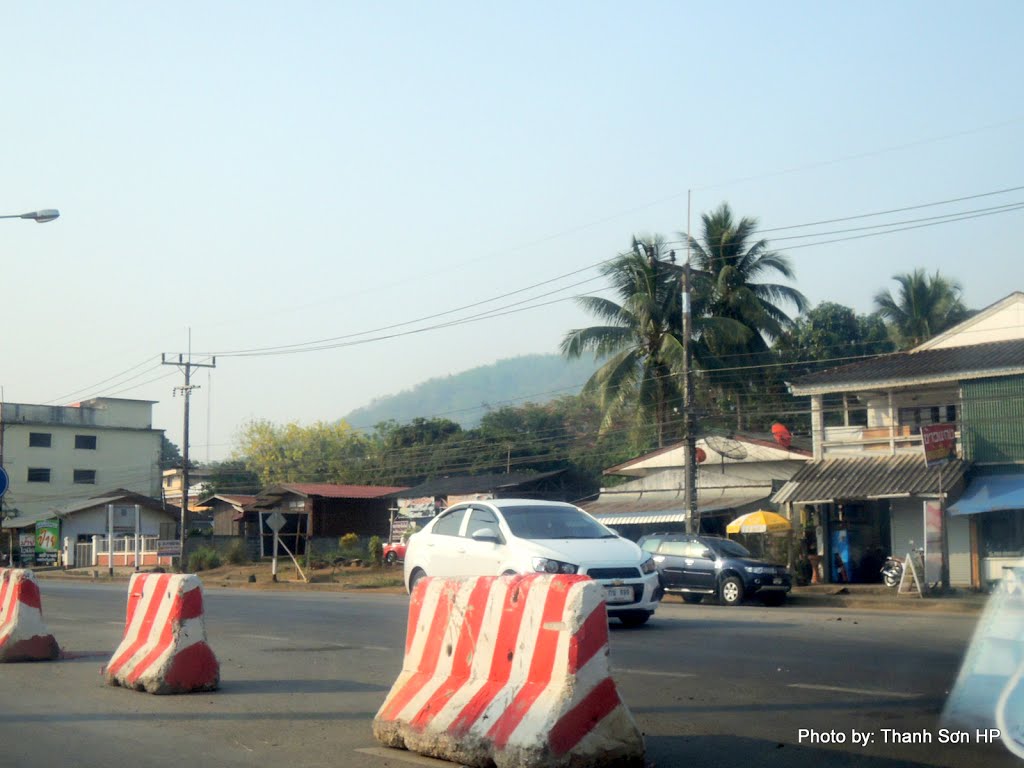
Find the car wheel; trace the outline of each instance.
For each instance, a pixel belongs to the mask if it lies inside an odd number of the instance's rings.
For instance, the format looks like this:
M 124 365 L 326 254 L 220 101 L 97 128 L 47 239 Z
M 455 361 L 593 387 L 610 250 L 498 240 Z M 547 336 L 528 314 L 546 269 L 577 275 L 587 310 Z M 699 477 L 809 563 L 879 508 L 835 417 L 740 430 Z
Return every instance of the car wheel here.
M 415 590 L 416 586 L 420 580 L 426 577 L 426 573 L 421 569 L 417 568 L 413 572 L 410 577 L 409 586 L 409 591 L 411 595 Z
M 629 627 L 638 627 L 646 624 L 652 614 L 645 612 L 639 612 L 620 614 L 619 619 L 624 626 Z
M 684 594 L 682 597 L 685 603 L 692 604 L 697 604 L 701 603 L 703 599 L 703 595 Z
M 785 592 L 768 592 L 762 595 L 762 600 L 765 605 L 771 607 L 777 607 L 782 605 L 785 601 Z
M 735 576 L 731 576 L 722 580 L 719 592 L 719 598 L 722 605 L 731 606 L 739 605 L 742 601 L 744 590 L 742 580 Z
M 391 551 L 387 553 L 385 559 L 385 563 L 389 566 L 393 566 L 397 560 L 397 556 L 395 552 Z

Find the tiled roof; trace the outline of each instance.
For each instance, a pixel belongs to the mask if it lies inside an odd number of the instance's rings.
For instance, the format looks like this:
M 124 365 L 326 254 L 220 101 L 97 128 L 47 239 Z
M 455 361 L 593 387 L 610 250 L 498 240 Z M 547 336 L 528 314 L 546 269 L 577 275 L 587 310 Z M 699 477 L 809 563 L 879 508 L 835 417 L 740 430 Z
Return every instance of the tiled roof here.
M 960 379 L 1024 373 L 1024 339 L 1019 339 L 966 346 L 889 354 L 803 376 L 792 383 L 793 394 L 809 394 L 820 391 L 898 384 L 901 379 L 909 384 L 922 379 L 934 381 L 956 381 Z
M 819 503 L 835 501 L 876 499 L 920 495 L 937 495 L 939 486 L 939 470 L 926 468 L 923 455 L 906 454 L 896 456 L 832 459 L 805 464 L 772 498 L 773 503 Z M 967 464 L 960 459 L 942 465 L 941 476 L 944 493 L 962 481 Z

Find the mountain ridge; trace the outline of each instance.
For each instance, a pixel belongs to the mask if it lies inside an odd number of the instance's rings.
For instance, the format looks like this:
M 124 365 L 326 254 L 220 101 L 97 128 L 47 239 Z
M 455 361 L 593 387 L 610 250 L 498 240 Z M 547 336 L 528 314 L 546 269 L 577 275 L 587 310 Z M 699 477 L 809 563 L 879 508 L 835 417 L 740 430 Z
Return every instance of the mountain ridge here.
M 353 426 L 362 429 L 370 429 L 378 423 L 392 419 L 399 423 L 406 423 L 415 418 L 446 418 L 459 423 L 465 429 L 476 427 L 482 416 L 492 408 L 521 405 L 527 402 L 544 403 L 562 396 L 577 394 L 599 365 L 591 359 L 566 360 L 562 355 L 537 353 L 502 359 L 492 363 L 445 376 L 431 378 L 398 393 L 375 398 L 368 404 L 352 410 L 342 418 Z

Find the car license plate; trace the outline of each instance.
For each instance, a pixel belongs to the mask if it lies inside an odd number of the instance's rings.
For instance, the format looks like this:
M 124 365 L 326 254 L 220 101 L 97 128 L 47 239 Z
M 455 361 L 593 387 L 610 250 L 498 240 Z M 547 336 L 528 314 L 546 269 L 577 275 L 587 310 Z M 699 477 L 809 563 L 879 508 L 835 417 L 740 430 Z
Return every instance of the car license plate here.
M 608 603 L 626 603 L 633 602 L 634 598 L 634 592 L 632 587 L 622 586 L 618 587 L 604 587 L 605 601 Z
M 783 581 L 781 577 L 777 577 L 773 579 L 773 583 L 777 585 L 778 585 L 782 584 L 782 580 Z

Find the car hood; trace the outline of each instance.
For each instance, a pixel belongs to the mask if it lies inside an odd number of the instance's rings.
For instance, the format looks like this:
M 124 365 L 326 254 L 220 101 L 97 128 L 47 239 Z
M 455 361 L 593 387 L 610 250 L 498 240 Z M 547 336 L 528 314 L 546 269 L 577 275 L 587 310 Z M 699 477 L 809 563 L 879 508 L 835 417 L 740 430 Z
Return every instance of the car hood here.
M 647 556 L 634 542 L 621 538 L 607 539 L 562 539 L 522 540 L 537 557 L 545 557 L 583 566 L 593 563 L 610 564 L 639 565 Z

